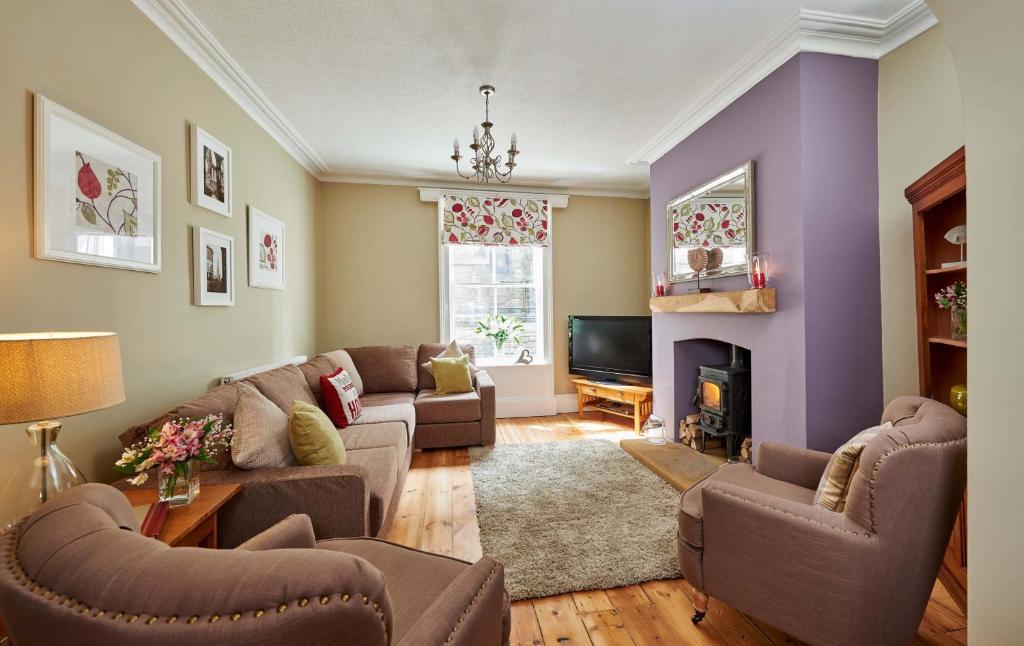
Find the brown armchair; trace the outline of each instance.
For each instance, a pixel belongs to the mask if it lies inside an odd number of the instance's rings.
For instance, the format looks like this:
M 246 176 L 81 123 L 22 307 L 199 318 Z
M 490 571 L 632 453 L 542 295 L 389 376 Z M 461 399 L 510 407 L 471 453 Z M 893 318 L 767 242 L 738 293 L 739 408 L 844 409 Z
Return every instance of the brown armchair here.
M 681 568 L 696 590 L 694 624 L 703 619 L 709 595 L 812 644 L 910 644 L 924 613 L 963 494 L 966 476 L 966 419 L 950 408 L 931 399 L 901 396 L 888 405 L 881 420 L 894 423 L 894 429 L 880 434 L 865 447 L 852 480 L 844 511 L 837 513 L 812 506 L 813 495 L 831 454 L 768 443 L 759 446 L 757 468 L 744 464 L 726 465 L 684 493 L 679 508 L 678 554 Z
M 340 644 L 356 646 L 430 646 L 443 643 L 477 646 L 507 644 L 510 624 L 501 564 L 485 557 L 472 564 L 367 538 L 337 539 L 315 543 L 310 518 L 295 514 L 234 550 L 172 548 L 140 534 L 130 505 L 121 493 L 106 485 L 87 483 L 51 501 L 0 539 L 4 563 L 0 568 L 0 615 L 16 645 L 57 644 Z

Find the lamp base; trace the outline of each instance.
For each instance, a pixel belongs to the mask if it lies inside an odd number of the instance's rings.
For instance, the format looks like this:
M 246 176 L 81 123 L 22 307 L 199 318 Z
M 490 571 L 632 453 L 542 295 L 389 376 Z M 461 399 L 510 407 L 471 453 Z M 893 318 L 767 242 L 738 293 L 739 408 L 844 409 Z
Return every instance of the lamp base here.
M 0 529 L 8 528 L 36 510 L 48 500 L 77 485 L 85 483 L 86 479 L 59 447 L 56 442 L 61 426 L 57 421 L 41 421 L 26 427 L 26 433 L 36 450 L 35 456 L 25 461 L 15 472 L 0 498 L 0 509 L 5 514 L 0 520 Z

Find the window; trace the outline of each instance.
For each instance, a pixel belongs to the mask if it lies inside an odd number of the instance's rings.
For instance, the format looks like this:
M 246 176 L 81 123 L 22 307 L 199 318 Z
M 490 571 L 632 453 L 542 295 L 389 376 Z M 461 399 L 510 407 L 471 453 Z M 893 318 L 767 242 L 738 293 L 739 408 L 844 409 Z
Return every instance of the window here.
M 469 244 L 441 244 L 442 340 L 454 339 L 474 346 L 478 363 L 496 365 L 513 363 L 523 348 L 528 349 L 537 363 L 547 360 L 550 315 L 548 300 L 549 246 L 508 246 Z M 517 319 L 523 326 L 518 343 L 509 341 L 500 352 L 493 341 L 476 331 L 478 323 L 488 316 L 505 315 Z

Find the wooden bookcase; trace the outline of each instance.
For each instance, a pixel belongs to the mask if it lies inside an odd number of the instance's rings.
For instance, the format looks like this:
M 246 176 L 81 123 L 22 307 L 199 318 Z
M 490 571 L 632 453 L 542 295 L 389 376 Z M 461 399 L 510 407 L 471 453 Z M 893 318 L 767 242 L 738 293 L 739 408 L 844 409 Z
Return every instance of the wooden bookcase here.
M 933 300 L 935 292 L 954 282 L 967 280 L 967 265 L 943 268 L 941 264 L 960 260 L 959 247 L 944 240 L 945 233 L 954 226 L 966 223 L 966 150 L 962 147 L 905 189 L 905 197 L 912 206 L 919 360 L 920 394 L 948 404 L 950 389 L 954 384 L 967 384 L 967 340 L 952 340 L 949 312 L 938 309 Z M 967 586 L 967 537 L 966 528 L 967 498 L 966 493 L 938 577 L 957 603 L 966 612 Z

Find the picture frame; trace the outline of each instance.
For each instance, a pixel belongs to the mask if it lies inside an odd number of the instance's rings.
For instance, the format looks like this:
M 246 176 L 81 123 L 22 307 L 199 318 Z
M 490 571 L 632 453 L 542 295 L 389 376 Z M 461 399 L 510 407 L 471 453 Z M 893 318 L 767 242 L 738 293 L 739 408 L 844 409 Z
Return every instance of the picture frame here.
M 250 287 L 264 289 L 285 290 L 285 224 L 249 204 L 248 211 L 248 283 Z
M 193 258 L 194 304 L 200 306 L 233 306 L 235 298 L 235 286 L 234 239 L 230 236 L 198 226 L 193 226 Z
M 191 150 L 191 199 L 192 203 L 227 217 L 232 217 L 233 200 L 232 189 L 233 155 L 229 147 L 195 124 L 191 124 L 190 130 Z
M 161 271 L 161 157 L 40 94 L 34 96 L 34 188 L 33 245 L 35 258 L 155 273 Z

